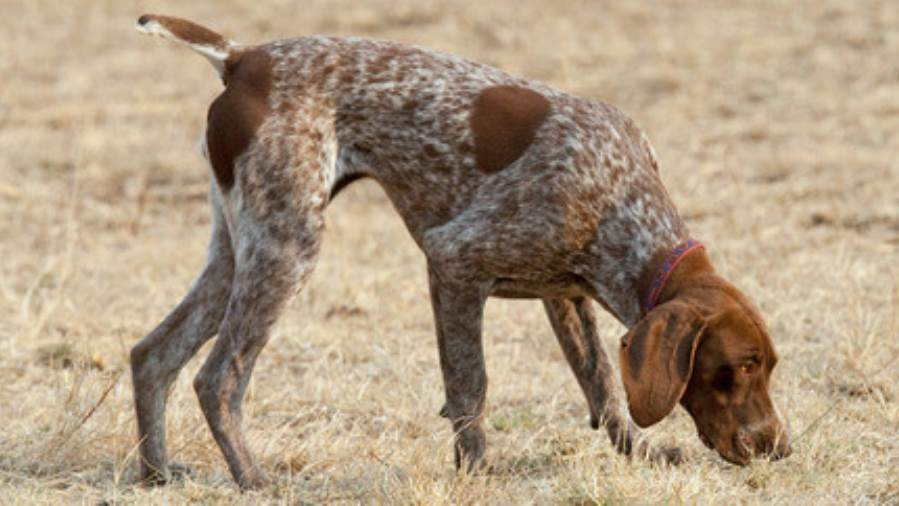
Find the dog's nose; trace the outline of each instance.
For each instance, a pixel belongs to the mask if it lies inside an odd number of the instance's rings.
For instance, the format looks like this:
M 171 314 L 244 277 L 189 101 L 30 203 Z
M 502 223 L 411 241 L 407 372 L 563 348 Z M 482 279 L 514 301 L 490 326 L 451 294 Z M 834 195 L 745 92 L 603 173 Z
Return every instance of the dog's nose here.
M 773 461 L 779 460 L 787 457 L 791 455 L 792 451 L 789 432 L 779 426 L 765 430 L 759 430 L 752 432 L 745 429 L 739 429 L 737 432 L 736 443 L 741 446 L 744 450 L 750 452 L 756 457 L 763 458 L 767 458 Z
M 792 448 L 789 439 L 785 437 L 776 443 L 774 448 L 769 457 L 771 461 L 776 461 L 788 457 L 792 454 Z
M 791 439 L 789 430 L 779 423 L 775 430 L 768 433 L 769 434 L 773 433 L 774 437 L 770 438 L 765 445 L 766 453 L 771 461 L 776 461 L 788 457 L 792 454 Z

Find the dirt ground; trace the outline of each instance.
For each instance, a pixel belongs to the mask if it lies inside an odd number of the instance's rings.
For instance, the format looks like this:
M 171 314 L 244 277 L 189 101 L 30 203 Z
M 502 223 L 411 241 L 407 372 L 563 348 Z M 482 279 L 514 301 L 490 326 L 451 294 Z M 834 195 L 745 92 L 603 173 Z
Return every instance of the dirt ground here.
M 502 1 L 272 1 L 162 2 L 4 0 L 0 5 L 0 407 L 0 503 L 373 503 L 468 504 L 716 503 L 899 504 L 899 163 L 899 5 L 894 1 Z M 136 34 L 133 21 L 145 11 L 185 16 L 248 43 L 311 33 L 352 34 L 410 42 L 461 55 L 621 107 L 645 129 L 660 156 L 662 176 L 694 235 L 706 243 L 718 270 L 758 301 L 782 358 L 775 372 L 774 397 L 793 428 L 795 454 L 785 461 L 734 468 L 703 447 L 683 409 L 649 430 L 654 441 L 681 444 L 690 459 L 678 468 L 658 467 L 616 456 L 604 433 L 589 430 L 586 405 L 537 301 L 489 301 L 484 324 L 490 386 L 487 419 L 491 472 L 469 478 L 453 473 L 451 428 L 438 414 L 443 398 L 422 256 L 376 183 L 362 182 L 347 189 L 329 210 L 327 239 L 314 279 L 288 309 L 258 364 L 245 407 L 244 424 L 251 446 L 275 483 L 264 491 L 239 494 L 202 418 L 191 383 L 208 345 L 180 376 L 171 392 L 168 415 L 170 457 L 194 467 L 194 476 L 159 490 L 137 487 L 136 436 L 127 350 L 179 301 L 202 265 L 211 222 L 205 196 L 210 174 L 197 149 L 208 104 L 221 88 L 209 64 L 188 51 Z M 626 329 L 603 313 L 600 327 L 610 348 Z

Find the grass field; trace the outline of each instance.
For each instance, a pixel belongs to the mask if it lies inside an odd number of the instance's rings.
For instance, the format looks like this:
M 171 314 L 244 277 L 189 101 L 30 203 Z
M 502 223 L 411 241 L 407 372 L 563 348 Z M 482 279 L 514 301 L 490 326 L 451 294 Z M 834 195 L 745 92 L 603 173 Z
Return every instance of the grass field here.
M 0 503 L 334 503 L 502 504 L 683 503 L 899 504 L 899 141 L 899 7 L 894 0 L 823 1 L 463 1 L 231 0 L 196 2 L 3 0 L 0 4 L 0 433 Z M 136 436 L 127 350 L 179 301 L 203 262 L 210 219 L 205 197 L 209 173 L 197 150 L 207 106 L 221 87 L 208 64 L 189 52 L 137 35 L 132 24 L 143 11 L 184 15 L 248 43 L 310 33 L 354 34 L 412 42 L 472 58 L 623 108 L 646 130 L 660 156 L 663 178 L 695 236 L 706 242 L 718 269 L 759 303 L 782 359 L 775 373 L 774 396 L 792 426 L 795 454 L 785 461 L 734 468 L 701 446 L 688 415 L 680 409 L 649 432 L 655 441 L 682 444 L 690 459 L 677 468 L 656 468 L 615 455 L 604 433 L 589 430 L 586 405 L 537 302 L 490 301 L 484 331 L 491 387 L 488 396 L 489 474 L 467 477 L 453 473 L 451 430 L 437 414 L 443 400 L 423 259 L 378 186 L 367 181 L 350 187 L 328 211 L 328 234 L 316 275 L 285 314 L 257 367 L 245 406 L 246 436 L 275 485 L 266 490 L 240 495 L 203 420 L 190 383 L 208 346 L 185 369 L 171 393 L 168 414 L 170 456 L 194 467 L 195 475 L 163 489 L 137 487 Z M 604 313 L 600 323 L 608 347 L 626 330 Z

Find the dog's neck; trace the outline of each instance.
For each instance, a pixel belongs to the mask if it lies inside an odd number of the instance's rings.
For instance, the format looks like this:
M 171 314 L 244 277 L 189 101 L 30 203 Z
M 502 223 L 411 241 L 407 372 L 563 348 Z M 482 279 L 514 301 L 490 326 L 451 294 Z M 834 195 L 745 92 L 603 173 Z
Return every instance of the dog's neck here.
M 642 302 L 647 292 L 643 288 L 651 283 L 654 274 L 672 249 L 689 237 L 689 232 L 663 188 L 660 181 L 653 180 L 656 197 L 651 206 L 643 204 L 637 205 L 641 200 L 635 197 L 628 197 L 635 202 L 610 213 L 603 221 L 596 242 L 600 247 L 592 251 L 597 261 L 590 265 L 589 271 L 580 275 L 594 280 L 594 297 L 625 326 L 632 327 L 643 317 Z M 652 192 L 638 188 L 631 192 L 644 194 Z
M 714 273 L 714 268 L 711 263 L 707 253 L 704 248 L 697 248 L 686 254 L 677 264 L 665 281 L 659 293 L 653 302 L 653 307 L 657 307 L 675 297 L 679 291 L 690 285 L 692 281 L 705 274 Z M 652 290 L 652 285 L 660 270 L 671 254 L 671 247 L 660 249 L 654 253 L 643 269 L 636 283 L 635 292 L 640 301 L 647 301 Z

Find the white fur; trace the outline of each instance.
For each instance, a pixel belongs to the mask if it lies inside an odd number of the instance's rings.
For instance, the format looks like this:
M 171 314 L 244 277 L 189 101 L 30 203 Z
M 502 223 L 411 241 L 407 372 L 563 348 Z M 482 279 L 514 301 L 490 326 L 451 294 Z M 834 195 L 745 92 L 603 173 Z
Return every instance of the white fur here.
M 228 50 L 223 51 L 207 44 L 201 44 L 189 43 L 177 37 L 156 20 L 153 19 L 144 24 L 136 23 L 135 27 L 138 32 L 148 35 L 155 36 L 185 44 L 198 53 L 205 57 L 211 63 L 218 73 L 221 78 L 224 73 L 224 63 L 230 54 L 232 48 L 237 45 L 230 41 L 227 44 Z

